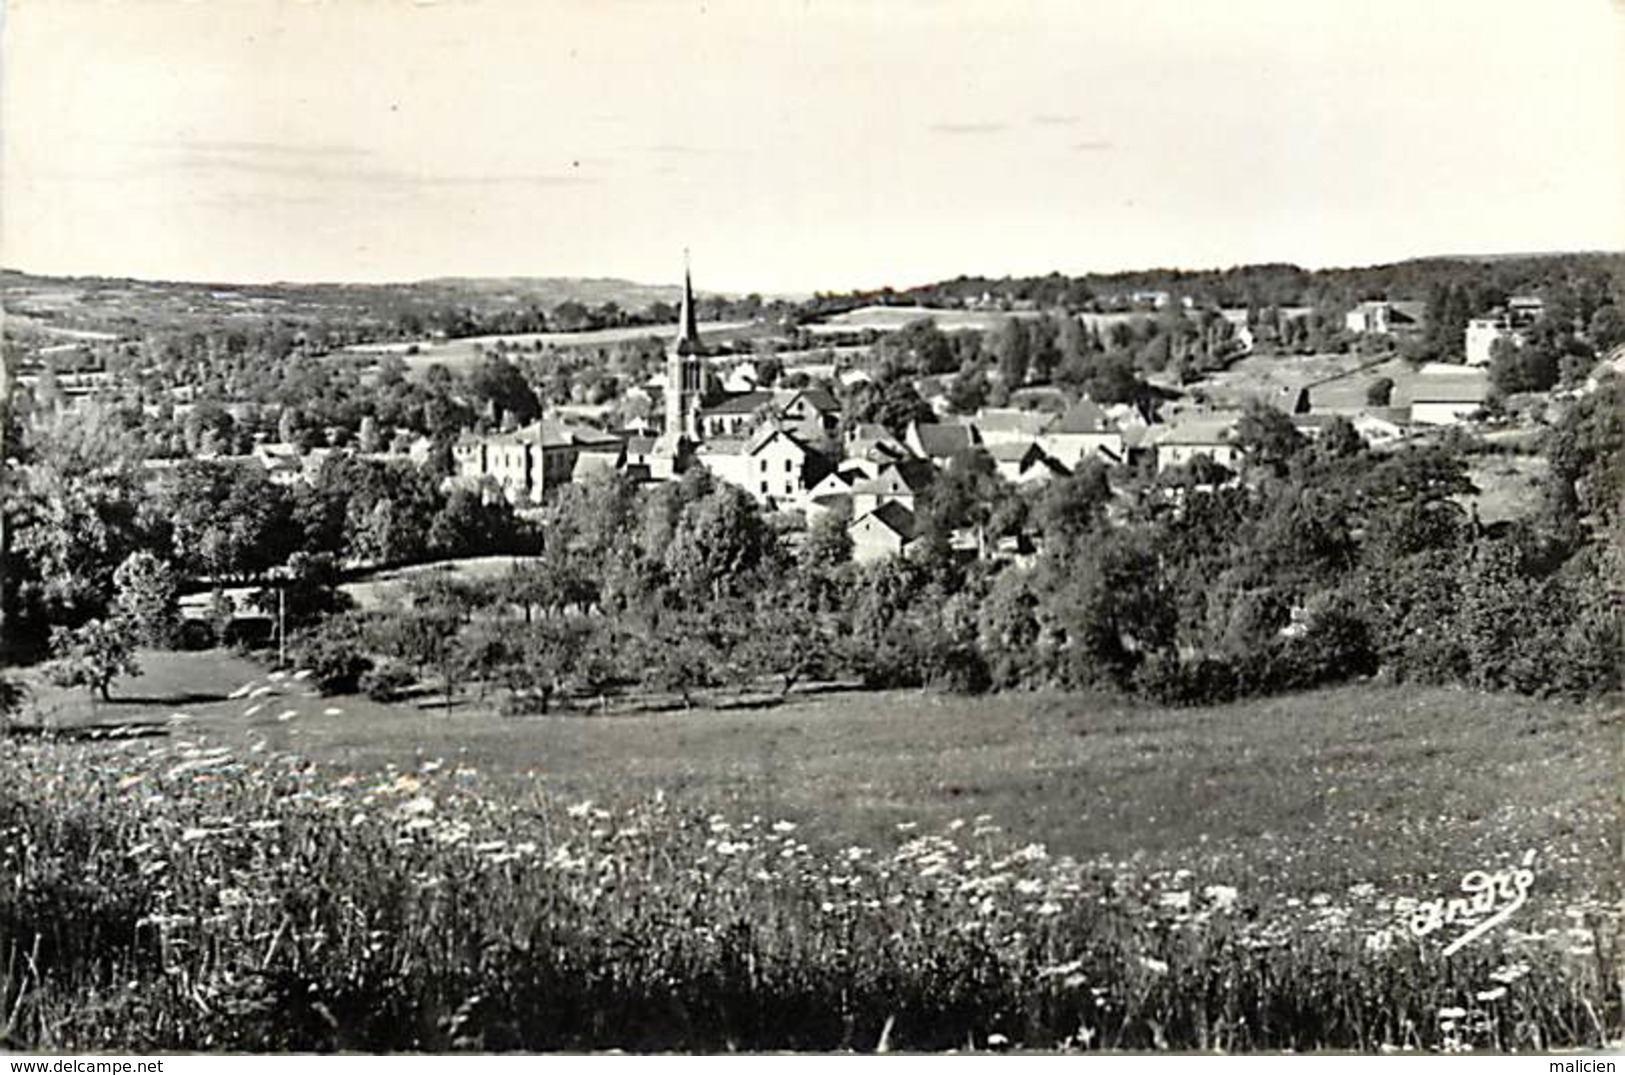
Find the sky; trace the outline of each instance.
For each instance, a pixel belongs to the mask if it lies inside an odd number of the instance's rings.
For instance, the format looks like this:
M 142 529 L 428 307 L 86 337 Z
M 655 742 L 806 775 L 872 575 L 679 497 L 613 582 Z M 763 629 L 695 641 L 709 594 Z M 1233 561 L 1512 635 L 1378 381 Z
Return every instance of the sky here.
M 444 276 L 616 276 L 655 284 L 677 280 L 688 247 L 700 289 L 786 293 L 919 284 L 952 277 L 1291 261 L 1308 266 L 1367 264 L 1431 254 L 1625 248 L 1625 0 L 1224 0 L 870 0 L 0 0 L 0 264 L 35 272 L 237 282 L 410 280 Z

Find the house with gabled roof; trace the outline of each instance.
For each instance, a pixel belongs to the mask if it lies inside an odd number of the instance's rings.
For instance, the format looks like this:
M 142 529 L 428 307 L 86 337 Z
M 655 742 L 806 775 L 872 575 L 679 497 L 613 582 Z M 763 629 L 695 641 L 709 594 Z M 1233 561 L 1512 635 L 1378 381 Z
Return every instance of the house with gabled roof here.
M 857 563 L 869 563 L 902 554 L 917 536 L 917 522 L 913 511 L 896 501 L 887 501 L 854 518 L 847 528 L 852 544 L 852 560 Z
M 555 418 L 545 417 L 518 430 L 484 435 L 465 433 L 452 445 L 453 482 L 473 489 L 494 485 L 516 507 L 541 504 L 548 489 L 573 481 L 577 461 L 584 452 L 600 457 L 611 455 L 621 458 L 622 439 L 587 427 L 571 426 Z
M 1050 412 L 1020 410 L 1009 408 L 984 408 L 971 420 L 983 444 L 990 445 L 1002 443 L 1035 443 L 1046 430 L 1057 421 L 1059 416 Z
M 1489 400 L 1490 384 L 1487 370 L 1482 367 L 1464 366 L 1442 363 L 1431 363 L 1423 366 L 1409 384 L 1410 420 L 1416 424 L 1439 425 L 1456 424 L 1479 412 Z
M 831 392 L 824 388 L 814 386 L 800 389 L 776 391 L 774 395 L 776 418 L 781 427 L 810 443 L 818 443 L 837 437 L 842 416 L 840 403 Z
M 946 468 L 957 455 L 975 448 L 981 443 L 975 427 L 966 423 L 954 422 L 919 423 L 911 422 L 904 439 L 905 446 L 917 457 L 929 460 L 939 468 Z
M 749 437 L 762 422 L 764 413 L 772 410 L 775 403 L 774 393 L 766 390 L 753 390 L 729 396 L 710 406 L 701 406 L 696 419 L 700 440 L 712 440 Z
M 845 456 L 848 460 L 865 460 L 881 466 L 911 457 L 908 448 L 885 427 L 876 423 L 861 423 L 852 427 L 846 435 Z
M 1163 426 L 1155 427 L 1145 438 L 1146 444 L 1155 450 L 1158 471 L 1175 466 L 1187 465 L 1201 455 L 1224 467 L 1234 469 L 1239 459 L 1239 449 L 1233 442 L 1234 432 L 1243 412 L 1229 410 L 1191 412 L 1177 416 Z
M 1113 464 L 1124 462 L 1125 445 L 1122 432 L 1101 406 L 1085 397 L 1077 401 L 1038 436 L 1037 443 L 1051 458 L 1067 468 L 1075 468 L 1088 459 Z
M 763 503 L 777 505 L 800 503 L 833 468 L 826 457 L 792 433 L 774 425 L 764 425 L 747 439 L 706 440 L 696 450 L 695 459 L 710 470 L 717 478 L 744 490 Z
M 854 516 L 861 515 L 888 501 L 900 503 L 912 510 L 916 507 L 919 498 L 935 479 L 935 471 L 929 460 L 905 459 L 882 467 L 876 476 L 856 482 L 852 488 Z
M 1021 444 L 992 444 L 985 449 L 993 459 L 997 472 L 1007 481 L 1016 485 L 1026 485 L 1068 475 L 1069 471 L 1045 452 L 1037 443 Z

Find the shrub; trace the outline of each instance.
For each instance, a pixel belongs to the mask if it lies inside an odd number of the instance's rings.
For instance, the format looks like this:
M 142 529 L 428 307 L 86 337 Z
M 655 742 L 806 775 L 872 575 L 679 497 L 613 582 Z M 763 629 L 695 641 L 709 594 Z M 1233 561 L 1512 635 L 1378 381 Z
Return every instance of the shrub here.
M 413 674 L 405 665 L 397 661 L 386 659 L 361 672 L 357 687 L 371 699 L 380 702 L 391 702 L 399 699 L 415 681 Z
M 311 670 L 313 682 L 323 694 L 353 693 L 358 689 L 360 678 L 373 667 L 374 662 L 363 646 L 359 624 L 351 618 L 336 618 L 301 636 L 295 648 L 297 664 Z

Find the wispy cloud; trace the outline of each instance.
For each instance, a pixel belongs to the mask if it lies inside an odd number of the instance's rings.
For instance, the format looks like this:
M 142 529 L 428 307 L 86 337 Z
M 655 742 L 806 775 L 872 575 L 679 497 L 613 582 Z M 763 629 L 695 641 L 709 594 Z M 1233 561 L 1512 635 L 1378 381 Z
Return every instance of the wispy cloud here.
M 999 133 L 1009 129 L 1009 125 L 1002 122 L 941 122 L 930 125 L 929 130 L 934 133 L 954 135 L 979 135 Z

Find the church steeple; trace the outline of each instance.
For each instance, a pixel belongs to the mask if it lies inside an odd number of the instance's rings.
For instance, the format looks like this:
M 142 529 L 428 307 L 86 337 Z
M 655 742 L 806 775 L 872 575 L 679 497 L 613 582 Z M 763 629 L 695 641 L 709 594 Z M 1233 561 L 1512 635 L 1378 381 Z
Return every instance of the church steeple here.
M 678 321 L 678 332 L 672 348 L 678 354 L 701 354 L 701 342 L 699 337 L 687 249 L 684 250 L 684 286 Z
M 687 251 L 685 250 L 684 285 L 676 335 L 668 351 L 666 364 L 665 425 L 666 435 L 673 438 L 682 437 L 693 443 L 699 440 L 697 416 L 699 403 L 704 390 L 704 348 L 699 335 Z

